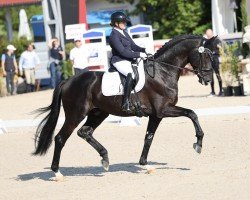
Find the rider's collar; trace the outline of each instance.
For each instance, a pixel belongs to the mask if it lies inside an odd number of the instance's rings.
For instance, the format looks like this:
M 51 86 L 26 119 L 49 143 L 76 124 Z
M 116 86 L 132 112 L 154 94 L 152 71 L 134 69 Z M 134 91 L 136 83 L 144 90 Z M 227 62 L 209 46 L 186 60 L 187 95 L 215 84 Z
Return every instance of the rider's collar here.
M 125 36 L 124 32 L 122 32 L 124 31 L 116 27 L 113 28 L 118 31 L 123 35 Z

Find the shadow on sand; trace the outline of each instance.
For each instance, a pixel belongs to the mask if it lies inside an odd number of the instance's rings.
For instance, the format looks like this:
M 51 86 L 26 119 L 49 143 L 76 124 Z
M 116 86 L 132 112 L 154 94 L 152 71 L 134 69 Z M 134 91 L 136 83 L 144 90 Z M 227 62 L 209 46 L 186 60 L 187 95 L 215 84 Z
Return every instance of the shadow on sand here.
M 137 164 L 139 163 L 122 163 L 120 164 L 116 164 L 110 165 L 109 171 L 105 172 L 101 166 L 88 167 L 60 167 L 60 172 L 65 176 L 92 176 L 101 177 L 105 175 L 105 173 L 120 172 L 136 173 L 140 173 L 144 171 L 146 172 L 146 170 L 141 166 Z M 30 173 L 18 175 L 15 179 L 19 181 L 28 181 L 34 179 L 41 179 L 47 181 L 49 181 L 51 177 L 54 177 L 54 173 L 51 171 L 43 171 L 45 172 L 40 172 Z M 148 164 L 153 166 L 156 170 L 163 169 L 169 170 L 169 169 L 185 171 L 191 170 L 188 168 L 181 168 L 167 167 L 167 163 L 149 162 Z M 47 169 L 51 169 L 49 168 L 44 168 Z
M 180 94 L 179 98 L 201 98 L 208 97 L 208 93 L 207 95 L 185 95 L 181 96 Z M 216 95 L 215 97 L 217 97 Z

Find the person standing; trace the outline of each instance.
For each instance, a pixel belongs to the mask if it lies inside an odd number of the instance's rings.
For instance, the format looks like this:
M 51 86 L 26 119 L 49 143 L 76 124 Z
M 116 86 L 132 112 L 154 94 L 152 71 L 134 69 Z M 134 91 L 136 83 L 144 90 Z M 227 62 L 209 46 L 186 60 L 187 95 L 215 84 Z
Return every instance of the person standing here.
M 54 88 L 61 82 L 62 76 L 61 67 L 60 63 L 63 59 L 64 57 L 64 53 L 62 47 L 60 46 L 58 38 L 55 38 L 52 40 L 52 44 L 50 50 L 50 56 L 49 60 L 50 64 L 51 82 L 51 87 Z
M 26 50 L 22 53 L 19 61 L 19 65 L 20 75 L 22 76 L 24 72 L 24 74 L 26 81 L 27 85 L 27 89 L 26 92 L 31 92 L 35 91 L 35 68 L 37 68 L 40 63 L 40 61 L 38 55 L 35 53 L 33 44 L 31 43 L 26 46 Z
M 89 71 L 87 64 L 88 64 L 87 59 L 88 52 L 87 51 L 82 44 L 82 38 L 75 38 L 74 41 L 75 46 L 70 52 L 70 60 L 71 60 L 75 75 L 79 74 L 83 72 Z
M 14 77 L 18 72 L 18 68 L 16 60 L 14 53 L 14 51 L 17 49 L 12 45 L 8 45 L 7 47 L 7 51 L 4 55 L 3 53 L 1 58 L 2 62 L 3 75 L 6 76 L 6 86 L 8 94 L 9 94 L 13 95 L 15 90 Z
M 215 47 L 212 52 L 213 53 L 213 57 L 212 66 L 213 70 L 215 73 L 218 81 L 219 87 L 219 91 L 218 96 L 224 96 L 224 93 L 222 89 L 222 80 L 220 75 L 219 66 L 220 65 L 219 60 L 220 53 L 219 52 L 219 48 L 221 48 L 221 42 L 218 37 L 216 37 L 215 42 Z M 209 96 L 210 97 L 214 97 L 215 95 L 214 82 L 214 78 L 212 78 L 211 85 L 211 92 Z M 206 32 L 205 36 L 209 39 L 213 37 L 214 35 L 212 29 L 207 29 Z

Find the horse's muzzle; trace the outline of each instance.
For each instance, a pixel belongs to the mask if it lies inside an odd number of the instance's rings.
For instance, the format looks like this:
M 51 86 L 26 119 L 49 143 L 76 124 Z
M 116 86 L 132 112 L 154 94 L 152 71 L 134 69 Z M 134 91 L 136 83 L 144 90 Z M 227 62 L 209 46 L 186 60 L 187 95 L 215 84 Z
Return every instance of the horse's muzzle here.
M 209 81 L 205 81 L 205 85 L 207 85 L 211 83 L 210 79 Z
M 201 83 L 203 85 L 207 85 L 211 83 L 211 80 L 204 80 L 204 78 L 200 77 L 199 78 L 199 83 Z

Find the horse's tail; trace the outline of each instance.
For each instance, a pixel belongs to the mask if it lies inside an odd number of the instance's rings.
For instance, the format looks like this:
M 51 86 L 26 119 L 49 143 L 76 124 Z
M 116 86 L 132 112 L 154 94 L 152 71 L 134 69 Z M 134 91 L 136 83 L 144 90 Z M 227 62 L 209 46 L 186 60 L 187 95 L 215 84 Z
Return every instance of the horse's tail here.
M 35 112 L 39 113 L 39 115 L 47 112 L 50 111 L 47 115 L 40 123 L 37 128 L 35 136 L 35 150 L 32 155 L 45 155 L 52 142 L 52 139 L 57 122 L 60 111 L 61 103 L 61 93 L 62 87 L 65 82 L 66 81 L 62 81 L 55 89 L 53 93 L 53 97 L 51 105 L 47 107 L 40 108 L 35 111 Z

